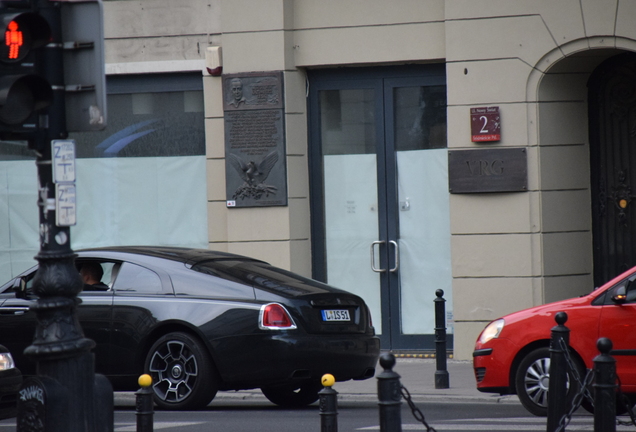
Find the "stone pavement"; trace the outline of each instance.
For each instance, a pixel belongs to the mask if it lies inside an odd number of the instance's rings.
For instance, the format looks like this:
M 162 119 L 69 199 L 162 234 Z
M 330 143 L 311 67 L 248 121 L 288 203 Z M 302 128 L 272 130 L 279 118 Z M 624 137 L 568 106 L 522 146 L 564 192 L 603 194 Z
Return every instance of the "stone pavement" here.
M 435 389 L 436 359 L 402 358 L 398 357 L 393 371 L 400 375 L 400 382 L 409 392 L 414 400 L 461 401 L 476 401 L 498 403 L 520 403 L 515 395 L 500 396 L 499 394 L 483 393 L 476 389 L 476 383 L 471 361 L 447 360 L 447 368 L 449 379 L 449 389 Z M 377 399 L 377 379 L 375 378 L 363 381 L 349 381 L 337 383 L 332 387 L 339 393 L 339 399 Z M 376 376 L 384 370 L 378 363 L 376 370 Z
M 410 393 L 414 401 L 423 401 L 430 400 L 451 402 L 455 401 L 460 402 L 519 403 L 516 395 L 501 396 L 497 394 L 485 393 L 477 391 L 471 361 L 447 359 L 447 367 L 449 378 L 449 389 L 435 389 L 436 359 L 399 357 L 393 370 L 401 376 L 400 380 Z M 333 387 L 338 393 L 338 399 L 344 401 L 370 401 L 377 400 L 377 380 L 375 377 L 364 381 L 356 381 L 336 382 Z M 232 401 L 267 401 L 259 389 L 252 390 L 225 392 L 219 392 L 212 403 L 221 401 L 226 404 Z M 134 406 L 134 392 L 115 392 L 115 406 Z M 376 370 L 376 377 L 383 369 L 379 364 Z

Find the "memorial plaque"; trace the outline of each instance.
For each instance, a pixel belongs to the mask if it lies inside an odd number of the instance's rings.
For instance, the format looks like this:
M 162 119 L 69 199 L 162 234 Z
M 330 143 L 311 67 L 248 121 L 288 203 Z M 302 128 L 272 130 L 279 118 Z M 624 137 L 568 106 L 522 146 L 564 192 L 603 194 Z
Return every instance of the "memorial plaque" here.
M 454 193 L 478 193 L 501 192 L 516 192 L 527 191 L 527 153 L 525 148 L 500 148 L 499 149 L 449 150 L 449 192 Z
M 285 146 L 284 110 L 281 72 L 273 73 L 253 73 L 241 75 L 227 75 L 223 77 L 226 172 L 226 207 L 254 207 L 287 205 L 286 153 Z
M 265 73 L 229 74 L 223 76 L 224 111 L 251 109 L 283 109 L 282 72 Z

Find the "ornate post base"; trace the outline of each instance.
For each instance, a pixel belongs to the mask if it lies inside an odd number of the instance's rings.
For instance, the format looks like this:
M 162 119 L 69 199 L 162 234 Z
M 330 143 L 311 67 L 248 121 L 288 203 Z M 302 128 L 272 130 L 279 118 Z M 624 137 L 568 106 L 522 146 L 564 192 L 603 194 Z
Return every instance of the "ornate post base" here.
M 83 284 L 74 264 L 75 254 L 50 256 L 41 254 L 36 257 L 41 264 L 34 280 L 34 293 L 40 297 L 32 308 L 36 313 L 38 320 L 33 344 L 25 350 L 25 354 L 32 357 L 37 364 L 37 376 L 24 381 L 18 400 L 17 432 L 112 432 L 114 427 L 113 416 L 113 391 L 107 379 L 94 373 L 94 355 L 90 352 L 96 343 L 84 336 L 76 314 L 76 308 L 80 301 L 75 295 L 81 291 Z

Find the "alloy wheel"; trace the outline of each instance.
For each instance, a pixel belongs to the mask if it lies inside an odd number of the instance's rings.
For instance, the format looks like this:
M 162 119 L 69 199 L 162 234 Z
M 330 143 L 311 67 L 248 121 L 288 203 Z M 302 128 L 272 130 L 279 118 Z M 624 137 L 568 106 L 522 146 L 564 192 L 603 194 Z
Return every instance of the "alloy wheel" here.
M 153 388 L 157 396 L 162 400 L 171 403 L 178 403 L 184 400 L 190 396 L 195 386 L 199 370 L 196 358 L 194 354 L 184 342 L 173 340 L 167 342 L 156 349 L 152 356 L 150 363 L 149 371 L 153 377 Z
M 542 407 L 547 407 L 547 399 L 549 384 L 549 378 L 550 358 L 539 358 L 530 365 L 525 372 L 524 385 L 526 393 L 533 402 Z

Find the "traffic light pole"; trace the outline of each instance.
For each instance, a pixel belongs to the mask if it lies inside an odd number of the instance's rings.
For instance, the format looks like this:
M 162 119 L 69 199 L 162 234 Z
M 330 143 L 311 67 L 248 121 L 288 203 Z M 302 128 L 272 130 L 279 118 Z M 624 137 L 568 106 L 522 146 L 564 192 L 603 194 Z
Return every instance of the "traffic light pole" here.
M 60 3 L 47 0 L 37 0 L 39 12 L 51 26 L 52 41 L 37 53 L 42 57 L 37 63 L 45 69 L 38 72 L 48 80 L 53 90 L 53 99 L 50 107 L 39 116 L 40 126 L 29 145 L 36 150 L 39 193 L 40 250 L 36 257 L 39 267 L 33 281 L 33 293 L 39 298 L 32 308 L 36 312 L 38 322 L 33 343 L 24 352 L 37 363 L 37 376 L 26 380 L 19 395 L 18 406 L 17 431 L 40 430 L 50 432 L 113 432 L 113 397 L 112 388 L 104 376 L 94 374 L 94 355 L 91 351 L 95 344 L 92 340 L 85 338 L 77 317 L 76 309 L 80 301 L 77 296 L 83 288 L 83 282 L 75 265 L 75 255 L 70 246 L 70 227 L 56 225 L 56 192 L 53 177 L 53 162 L 51 141 L 67 138 L 65 111 L 65 104 Z

